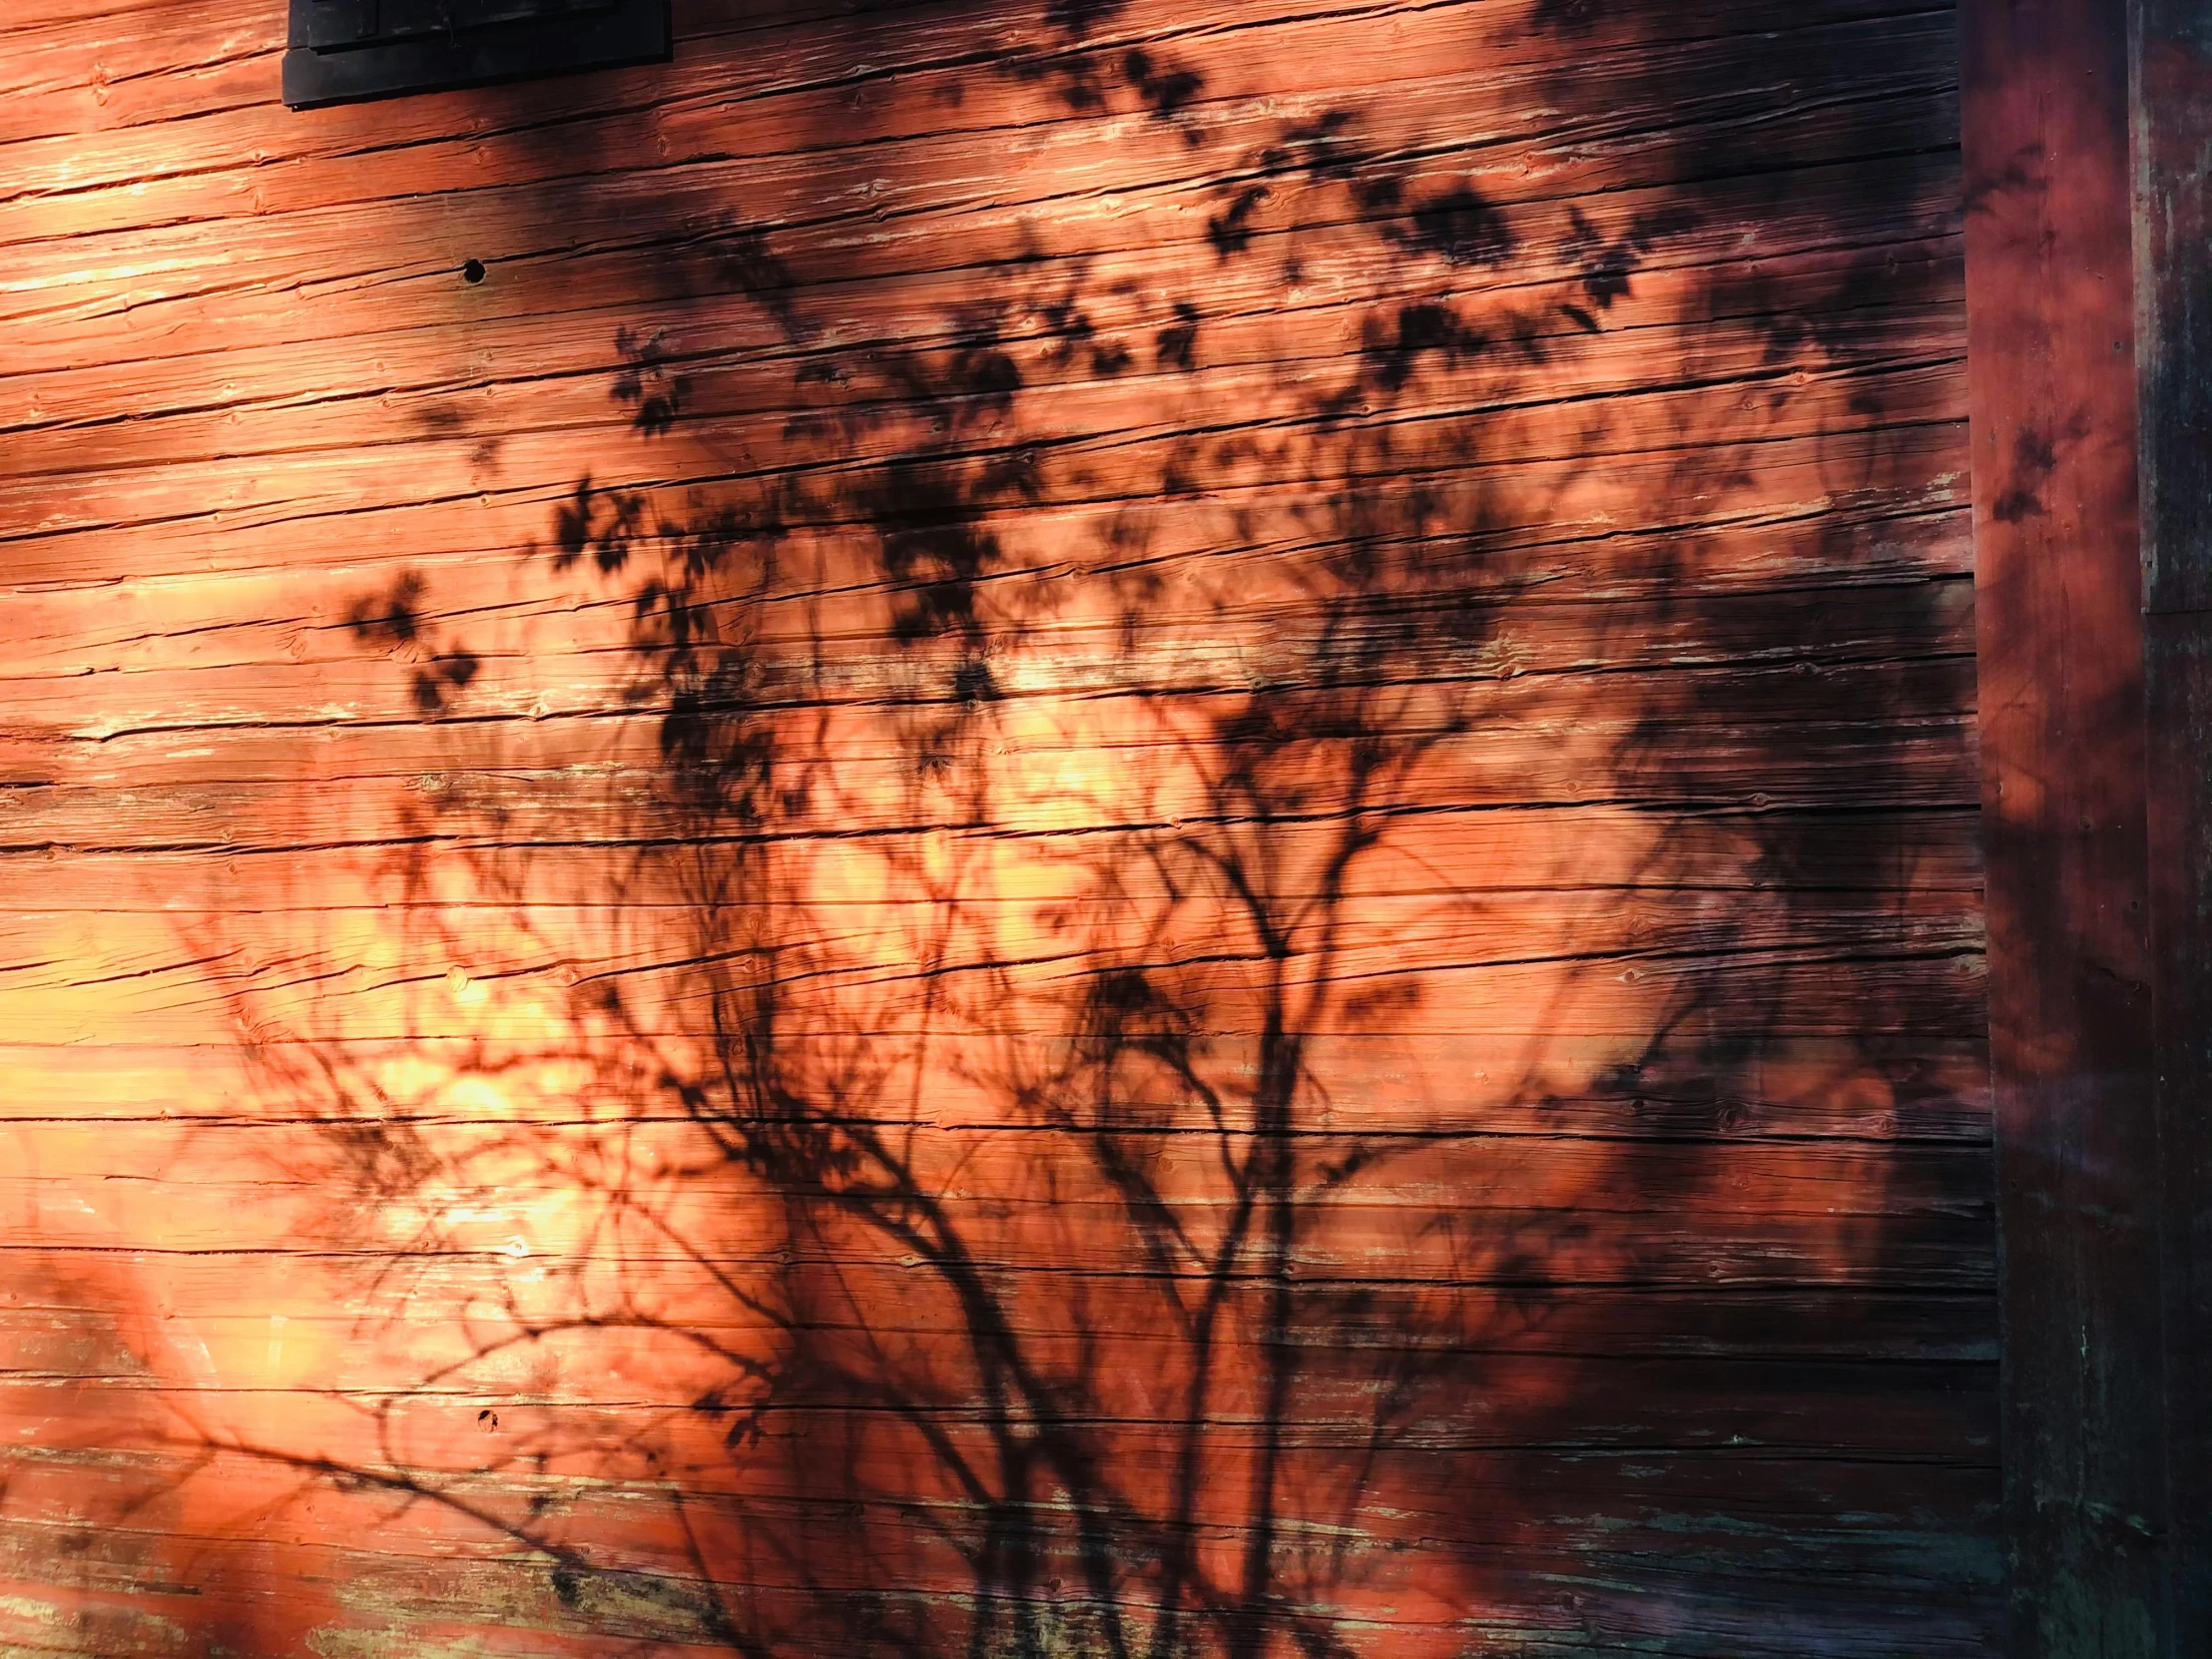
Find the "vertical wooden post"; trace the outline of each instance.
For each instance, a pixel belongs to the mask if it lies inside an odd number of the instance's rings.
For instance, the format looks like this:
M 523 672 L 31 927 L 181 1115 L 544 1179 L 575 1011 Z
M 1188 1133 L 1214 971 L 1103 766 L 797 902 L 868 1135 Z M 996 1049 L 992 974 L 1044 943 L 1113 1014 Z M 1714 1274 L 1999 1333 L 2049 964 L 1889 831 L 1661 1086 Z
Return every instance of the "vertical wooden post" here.
M 2164 1586 L 2171 1653 L 2212 1655 L 2212 17 L 2200 0 L 2135 0 L 2134 147 L 2146 679 L 2156 1106 L 2162 1188 L 2159 1310 L 2163 1325 L 2168 1538 Z
M 2182 1659 L 2211 1652 L 2206 1607 L 2212 1334 L 2212 1149 L 2205 1127 L 2212 1076 L 2212 258 L 2205 247 L 2205 169 L 2212 156 L 2212 28 L 2184 1 L 1965 0 L 1962 19 L 1968 318 L 1993 1070 L 2003 1311 L 2005 1508 L 2014 1659 Z
M 2148 1659 L 2158 1651 L 2155 1537 L 2161 1525 L 2156 1227 L 2147 856 L 2125 11 L 2116 0 L 1967 0 L 1963 22 L 1968 336 L 1991 1026 L 1999 1214 L 2005 1509 L 2013 1659 Z

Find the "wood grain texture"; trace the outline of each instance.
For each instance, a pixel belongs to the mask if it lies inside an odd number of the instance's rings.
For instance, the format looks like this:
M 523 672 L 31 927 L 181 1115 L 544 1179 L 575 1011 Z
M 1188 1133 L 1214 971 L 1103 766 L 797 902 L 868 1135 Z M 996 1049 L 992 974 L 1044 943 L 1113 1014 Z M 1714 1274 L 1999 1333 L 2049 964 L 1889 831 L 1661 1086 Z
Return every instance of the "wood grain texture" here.
M 2201 1106 L 2212 1061 L 2205 1034 L 2212 985 L 2204 945 L 2212 909 L 2212 802 L 2207 796 L 2212 720 L 2208 619 L 2212 563 L 2197 509 L 2207 483 L 2201 438 L 2212 387 L 2212 319 L 2203 302 L 2212 265 L 2207 259 L 2206 92 L 2212 85 L 2212 61 L 2202 20 L 2166 6 L 2145 6 L 2134 34 L 2134 156 L 2146 717 L 2146 780 L 2159 1178 L 2165 1546 L 2160 1637 L 2176 1655 L 2212 1644 L 2212 1405 L 2202 1382 L 2212 1371 L 2212 1124 Z
M 1965 14 L 1968 288 L 1985 817 L 1989 857 L 1990 1029 L 2004 1251 L 2006 1491 L 2012 1650 L 2025 1656 L 2178 1652 L 2162 1636 L 2166 1532 L 2160 1297 L 2160 1218 L 2146 724 L 2129 47 L 2122 15 L 2025 2 L 1977 4 Z
M 0 1650 L 94 1656 L 619 1654 L 1149 1659 L 1984 1654 L 1998 1625 L 1996 1308 L 1954 16 L 1881 0 L 1286 5 L 1283 0 L 679 4 L 672 65 L 306 113 L 276 103 L 280 7 L 31 3 L 0 23 Z

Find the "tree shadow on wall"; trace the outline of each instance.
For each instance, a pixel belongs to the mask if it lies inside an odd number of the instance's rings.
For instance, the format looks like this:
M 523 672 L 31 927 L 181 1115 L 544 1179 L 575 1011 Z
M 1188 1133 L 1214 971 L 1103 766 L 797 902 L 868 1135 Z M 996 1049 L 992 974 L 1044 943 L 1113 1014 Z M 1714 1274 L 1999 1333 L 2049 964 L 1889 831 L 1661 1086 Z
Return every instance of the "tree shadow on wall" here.
M 1841 499 L 1894 490 L 1881 446 L 1820 445 L 1832 425 L 1880 426 L 1887 384 L 1797 316 L 1849 308 L 1864 267 L 1816 270 L 1795 301 L 1710 291 L 1741 336 L 1708 365 L 1603 344 L 1654 257 L 1698 228 L 1690 193 L 1645 193 L 1619 217 L 1495 200 L 1342 108 L 1280 127 L 1205 187 L 1206 278 L 1166 292 L 1041 242 L 977 261 L 948 301 L 865 340 L 834 326 L 768 227 L 731 216 L 693 239 L 703 290 L 752 303 L 780 341 L 777 400 L 740 406 L 762 371 L 706 343 L 624 330 L 611 380 L 636 446 L 578 480 L 527 563 L 566 635 L 533 655 L 442 609 L 434 574 L 365 594 L 346 625 L 394 663 L 451 764 L 404 813 L 386 873 L 403 959 L 434 995 L 394 1028 L 298 1014 L 256 1052 L 269 1110 L 310 1122 L 333 1234 L 386 1246 L 360 1301 L 382 1309 L 411 1365 L 341 1428 L 228 1442 L 320 1479 L 487 1528 L 546 1563 L 554 1620 L 638 1642 L 702 1641 L 749 1653 L 1186 1656 L 1456 1651 L 1470 1608 L 1546 1596 L 1577 1450 L 1809 1433 L 1691 1400 L 1634 1400 L 1631 1292 L 1720 1278 L 1801 1296 L 1879 1276 L 1897 1245 L 1879 1145 L 1846 1198 L 1792 1196 L 1826 1144 L 1955 1095 L 1915 1034 L 1951 1027 L 1967 924 L 1902 898 L 1951 760 L 1893 756 L 1875 727 L 1936 702 L 1955 591 L 1865 569 L 1815 594 Z M 1174 137 L 1209 81 L 1166 49 L 1085 50 L 1113 6 L 1058 17 L 1068 48 L 1018 76 L 1070 110 L 1133 104 Z M 1782 463 L 1812 469 L 1817 506 L 1757 509 L 1783 577 L 1709 581 L 1745 544 L 1725 505 Z M 602 688 L 576 718 L 515 723 L 495 699 L 543 668 Z M 1649 501 L 1725 504 L 1640 533 L 1609 525 Z

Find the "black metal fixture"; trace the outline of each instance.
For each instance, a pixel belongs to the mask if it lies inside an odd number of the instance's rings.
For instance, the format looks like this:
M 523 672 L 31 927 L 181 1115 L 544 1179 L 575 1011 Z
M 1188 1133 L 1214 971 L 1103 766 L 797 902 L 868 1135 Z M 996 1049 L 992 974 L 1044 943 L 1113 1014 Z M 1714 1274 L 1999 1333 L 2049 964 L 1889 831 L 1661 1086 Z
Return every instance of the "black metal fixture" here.
M 282 63 L 282 99 L 287 106 L 298 108 L 667 59 L 672 48 L 668 0 L 290 0 L 288 48 Z

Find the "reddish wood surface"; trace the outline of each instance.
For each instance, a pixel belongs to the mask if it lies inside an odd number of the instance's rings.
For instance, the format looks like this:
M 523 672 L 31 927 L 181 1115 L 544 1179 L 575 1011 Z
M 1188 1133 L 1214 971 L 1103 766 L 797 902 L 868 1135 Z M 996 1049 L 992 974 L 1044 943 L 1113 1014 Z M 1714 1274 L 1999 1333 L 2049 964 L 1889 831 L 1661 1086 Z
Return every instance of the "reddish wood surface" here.
M 276 102 L 281 6 L 31 3 L 0 22 L 0 1650 L 97 1656 L 613 1654 L 1197 1656 L 1975 1655 L 1998 1629 L 1995 1291 L 1953 16 L 1875 0 L 1287 6 L 1263 0 L 681 4 L 672 66 L 294 115 Z
M 2206 1526 L 2212 1301 L 2206 1299 L 2209 1142 L 2205 1122 L 2207 721 L 2204 665 L 2203 426 L 2212 326 L 2204 311 L 2205 70 L 2195 11 L 2151 5 L 2132 12 L 1993 2 L 1967 8 L 1964 80 L 1982 734 L 1988 849 L 1989 981 L 2004 1303 L 2004 1435 L 2012 1653 L 2190 1655 L 2212 1634 L 2212 1540 Z

